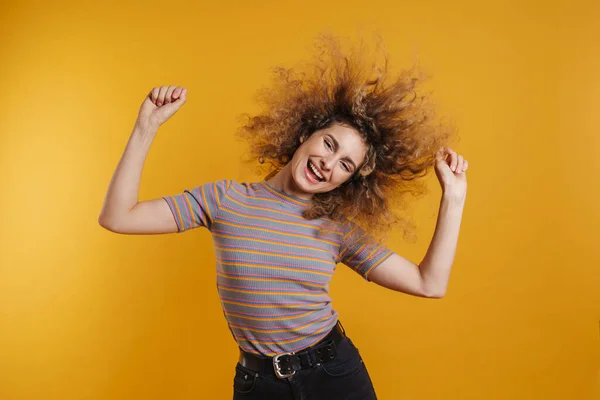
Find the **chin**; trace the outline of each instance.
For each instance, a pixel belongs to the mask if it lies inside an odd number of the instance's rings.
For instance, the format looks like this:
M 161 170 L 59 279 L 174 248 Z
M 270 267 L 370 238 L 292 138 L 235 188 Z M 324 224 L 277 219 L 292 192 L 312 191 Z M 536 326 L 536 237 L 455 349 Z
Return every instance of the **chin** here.
M 317 184 L 312 183 L 301 176 L 300 179 L 296 178 L 294 180 L 296 187 L 306 193 L 316 194 L 319 193 L 326 193 L 331 191 L 336 188 L 331 186 L 326 182 L 321 182 Z
M 319 192 L 315 190 L 315 185 L 305 179 L 305 178 L 301 176 L 299 177 L 295 177 L 294 179 L 294 183 L 299 190 L 306 193 L 315 193 Z

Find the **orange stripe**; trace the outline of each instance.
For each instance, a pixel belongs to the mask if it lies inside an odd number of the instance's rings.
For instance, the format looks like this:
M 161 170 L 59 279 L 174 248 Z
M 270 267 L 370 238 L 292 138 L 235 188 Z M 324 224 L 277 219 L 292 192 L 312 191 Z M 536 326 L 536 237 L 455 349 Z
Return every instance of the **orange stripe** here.
M 289 320 L 293 319 L 302 318 L 311 314 L 312 314 L 312 312 L 308 312 L 295 316 L 291 316 L 280 318 L 275 317 L 271 318 L 258 318 L 250 317 L 239 314 L 234 313 L 224 312 L 225 314 L 226 315 L 234 317 L 246 319 L 250 320 L 263 321 L 278 321 Z
M 231 324 L 230 323 L 230 327 L 241 329 L 242 329 L 246 331 L 262 333 L 272 333 L 289 332 L 291 331 L 285 329 L 263 330 L 259 330 L 253 329 L 239 325 Z M 323 319 L 323 317 L 318 320 L 310 322 L 307 323 L 301 326 L 295 328 L 292 332 L 301 330 Z
M 357 269 L 367 261 L 371 259 L 372 257 L 381 247 L 379 244 L 369 255 L 355 267 Z
M 185 195 L 184 198 L 185 202 L 187 203 L 190 215 L 190 220 L 192 227 L 193 227 L 197 226 L 195 224 L 193 212 L 193 208 L 191 204 L 187 195 Z
M 173 197 L 171 197 L 171 198 L 177 214 L 181 227 L 181 229 L 185 229 L 185 224 L 182 217 L 181 212 L 178 206 L 176 199 Z
M 244 280 L 244 281 L 248 280 L 255 281 L 278 282 L 282 283 L 297 282 L 297 281 L 291 278 L 286 280 L 286 279 L 261 278 L 251 277 L 237 277 L 228 275 L 228 274 L 217 271 L 217 275 L 219 275 L 228 279 L 237 280 Z M 321 288 L 325 285 L 319 284 L 308 283 L 302 280 L 302 285 L 316 287 Z
M 370 273 L 372 269 L 373 269 L 388 259 L 393 253 L 391 250 L 389 254 L 385 256 L 365 272 L 365 277 L 367 277 Z
M 333 254 L 333 252 L 319 248 L 309 246 L 290 244 L 283 243 L 264 239 L 260 239 L 243 237 L 239 237 L 235 236 L 216 233 L 212 233 L 213 236 L 223 237 L 225 238 L 243 240 L 248 241 L 252 241 L 278 245 L 291 247 L 308 249 L 317 251 L 324 252 L 328 254 Z
M 354 225 L 350 231 L 343 237 L 344 240 L 348 238 L 349 235 L 357 229 L 357 225 Z
M 347 258 L 347 262 L 351 262 L 357 255 L 366 245 L 366 243 L 365 243 L 356 251 L 353 252 L 350 257 Z M 349 252 L 349 247 L 346 247 L 346 249 L 340 256 L 340 260 L 342 260 L 345 258 L 345 254 Z
M 344 258 L 345 254 L 351 249 L 349 248 L 351 247 L 347 246 L 346 247 L 340 254 L 340 259 Z M 353 240 L 353 243 L 357 243 L 358 242 L 362 239 L 367 236 L 367 235 L 366 231 L 360 238 L 357 238 Z M 359 249 L 362 250 L 366 244 Z M 355 254 L 359 253 L 357 252 L 353 253 Z
M 210 222 L 212 223 L 213 220 L 211 215 L 209 207 L 207 202 L 204 188 L 206 187 L 202 186 L 201 185 L 202 200 L 203 198 L 204 207 L 206 211 L 206 213 Z
M 230 304 L 238 305 L 253 308 L 273 308 L 273 304 L 263 305 L 257 305 L 241 302 L 232 301 L 228 300 L 221 300 L 223 303 Z M 280 308 L 296 308 L 299 306 L 297 305 L 292 305 L 278 304 L 277 307 Z M 319 306 L 315 306 L 317 307 L 313 310 L 317 310 L 321 307 Z M 306 308 L 306 305 L 302 306 Z
M 330 263 L 330 260 L 321 259 L 312 257 L 300 256 L 294 256 L 285 254 L 273 253 L 265 251 L 251 250 L 239 249 L 239 250 L 224 248 L 219 247 L 215 245 L 215 249 L 229 252 L 265 255 L 276 257 L 281 257 L 294 259 L 307 260 L 317 261 L 321 262 Z
M 358 250 L 354 252 L 351 258 L 354 258 L 368 245 L 365 243 L 361 245 Z
M 225 221 L 220 221 L 220 223 L 225 225 L 232 226 L 239 228 L 256 230 L 268 232 L 286 236 L 290 236 L 303 238 L 308 239 L 315 241 L 332 245 L 338 245 L 338 243 L 321 239 L 318 239 L 310 236 L 298 234 L 288 233 L 281 232 L 276 230 L 265 228 L 245 226 L 232 223 Z
M 300 267 L 289 268 L 285 267 L 279 267 L 269 266 L 263 265 L 249 264 L 234 262 L 226 262 L 217 260 L 220 264 L 224 265 L 228 265 L 243 266 L 251 268 L 261 268 L 277 270 L 282 271 L 290 271 L 306 273 L 325 276 L 329 276 L 333 275 L 333 270 L 331 273 L 327 273 L 309 270 L 304 269 Z
M 217 183 L 214 183 L 214 189 L 215 197 L 218 209 L 219 207 L 220 209 L 220 199 L 219 199 Z
M 302 292 L 274 292 L 262 291 L 250 290 L 232 289 L 224 287 L 217 285 L 219 289 L 231 292 L 240 293 L 245 293 L 265 295 L 278 295 L 301 296 L 307 296 L 311 297 L 324 296 L 324 293 L 320 293 L 314 294 Z

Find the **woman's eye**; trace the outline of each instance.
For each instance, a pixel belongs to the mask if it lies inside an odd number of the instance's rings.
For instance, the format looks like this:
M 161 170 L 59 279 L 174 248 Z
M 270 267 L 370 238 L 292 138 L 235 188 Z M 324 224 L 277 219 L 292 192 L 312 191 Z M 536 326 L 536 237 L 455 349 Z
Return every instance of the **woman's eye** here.
M 342 164 L 344 169 L 348 172 L 350 172 L 350 166 L 349 168 L 348 164 L 344 163 Z
M 328 149 L 332 150 L 333 148 L 329 141 L 325 140 L 326 145 Z

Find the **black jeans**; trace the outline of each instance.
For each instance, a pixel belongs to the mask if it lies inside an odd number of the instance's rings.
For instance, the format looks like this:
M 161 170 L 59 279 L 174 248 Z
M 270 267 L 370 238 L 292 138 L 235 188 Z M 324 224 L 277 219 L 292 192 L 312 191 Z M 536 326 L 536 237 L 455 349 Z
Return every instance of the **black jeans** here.
M 376 395 L 368 372 L 359 352 L 350 339 L 346 335 L 337 347 L 337 354 L 335 359 L 309 369 L 297 371 L 293 376 L 283 379 L 278 378 L 273 374 L 260 374 L 245 367 L 238 363 L 235 368 L 235 374 L 233 386 L 234 392 L 233 399 L 288 400 L 376 400 Z

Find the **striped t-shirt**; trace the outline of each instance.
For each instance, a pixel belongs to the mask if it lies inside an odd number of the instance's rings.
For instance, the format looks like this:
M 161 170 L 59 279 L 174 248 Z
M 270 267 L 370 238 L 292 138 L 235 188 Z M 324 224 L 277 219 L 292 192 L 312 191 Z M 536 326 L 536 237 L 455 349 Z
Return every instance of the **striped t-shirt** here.
M 217 284 L 218 292 L 228 325 L 239 347 L 248 352 L 270 356 L 281 353 L 298 351 L 319 342 L 336 324 L 338 315 L 331 305 L 331 299 L 328 293 L 329 283 L 338 262 L 344 263 L 368 280 L 368 274 L 390 256 L 393 252 L 368 240 L 368 235 L 352 222 L 335 223 L 319 233 L 317 228 L 331 219 L 324 217 L 313 221 L 302 218 L 302 212 L 311 201 L 291 196 L 273 187 L 268 182 L 240 183 L 228 179 L 202 185 L 177 195 L 164 197 L 172 211 L 180 232 L 203 226 L 210 230 L 215 244 Z

